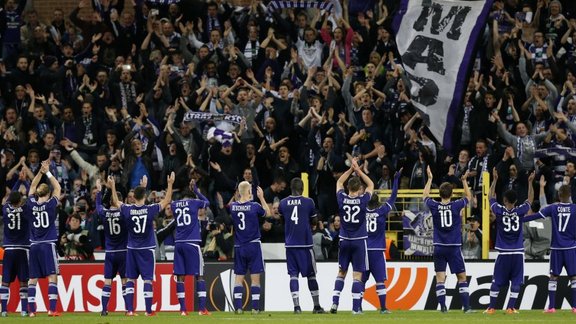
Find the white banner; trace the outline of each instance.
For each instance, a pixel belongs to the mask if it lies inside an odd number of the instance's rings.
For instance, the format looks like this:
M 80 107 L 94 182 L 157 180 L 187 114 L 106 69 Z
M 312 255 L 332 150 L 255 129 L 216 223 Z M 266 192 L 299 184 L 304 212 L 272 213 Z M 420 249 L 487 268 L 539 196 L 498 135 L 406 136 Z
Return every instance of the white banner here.
M 429 118 L 431 133 L 450 150 L 452 128 L 467 85 L 466 76 L 470 63 L 474 60 L 473 53 L 478 36 L 485 26 L 487 16 L 492 0 L 459 1 L 451 0 L 402 0 L 393 24 L 396 32 L 396 39 L 403 66 L 411 82 L 411 95 L 412 103 Z
M 437 309 L 437 303 L 435 293 L 435 276 L 433 263 L 427 262 L 418 263 L 414 262 L 390 262 L 387 269 L 388 279 L 386 283 L 387 289 L 387 307 L 392 310 L 398 309 L 407 310 L 427 310 Z M 518 299 L 518 305 L 520 309 L 543 309 L 547 304 L 547 291 L 549 265 L 545 263 L 525 263 L 525 282 Z M 289 278 L 285 263 L 275 263 L 267 262 L 266 267 L 266 294 L 265 311 L 290 311 L 294 309 L 289 288 Z M 467 263 L 467 274 L 469 278 L 471 308 L 481 310 L 487 308 L 489 301 L 489 293 L 494 266 L 493 262 Z M 332 294 L 338 269 L 338 263 L 317 263 L 318 273 L 317 277 L 320 293 L 320 303 L 326 309 L 332 305 Z M 459 293 L 456 288 L 457 280 L 455 275 L 448 275 L 446 283 L 447 294 L 446 298 L 447 306 L 453 309 L 461 309 Z M 370 278 L 366 285 L 365 297 L 362 305 L 364 310 L 375 310 L 380 308 L 373 278 Z M 558 284 L 557 301 L 562 301 L 562 309 L 570 309 L 571 292 L 568 279 L 564 273 Z M 351 285 L 352 280 L 350 272 L 346 279 L 345 286 L 340 298 L 339 310 L 348 311 L 352 309 Z M 300 292 L 300 305 L 304 311 L 312 310 L 313 306 L 306 279 L 302 277 L 299 282 Z M 508 292 L 501 292 L 497 304 L 501 309 L 508 301 Z

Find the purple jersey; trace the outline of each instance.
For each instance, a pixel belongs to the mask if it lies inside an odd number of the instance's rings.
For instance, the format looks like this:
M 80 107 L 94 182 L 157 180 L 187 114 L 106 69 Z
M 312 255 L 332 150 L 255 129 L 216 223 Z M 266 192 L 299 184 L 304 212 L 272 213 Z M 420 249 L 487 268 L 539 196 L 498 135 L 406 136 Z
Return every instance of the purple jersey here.
M 124 218 L 128 229 L 128 240 L 127 247 L 130 249 L 154 249 L 156 245 L 155 231 L 153 225 L 154 219 L 160 212 L 160 204 L 143 205 L 139 206 L 137 205 L 123 204 L 120 209 L 122 217 Z
M 17 247 L 24 247 L 26 248 L 30 246 L 30 239 L 29 237 L 30 233 L 28 219 L 26 218 L 23 206 L 18 207 L 14 207 L 7 203 L 3 207 L 2 211 L 3 213 L 2 219 L 4 224 L 4 233 L 3 246 L 4 248 Z
M 120 209 L 112 208 L 108 209 L 103 207 L 101 200 L 101 193 L 98 191 L 96 198 L 96 212 L 104 226 L 105 246 L 106 251 L 119 251 L 126 250 L 127 246 L 128 229 L 124 220 L 121 216 Z
M 175 201 L 171 203 L 171 208 L 176 220 L 175 238 L 175 242 L 201 242 L 201 227 L 198 218 L 198 212 L 199 210 L 207 207 L 208 205 L 205 201 L 196 199 L 187 199 L 183 200 Z
M 461 246 L 462 242 L 461 226 L 462 227 L 461 211 L 468 203 L 468 198 L 463 198 L 444 204 L 427 197 L 424 201 L 430 210 L 432 216 L 434 228 L 433 241 L 433 245 L 452 246 Z
M 337 192 L 337 198 L 339 209 L 339 214 L 341 217 L 341 221 L 340 238 L 346 240 L 367 239 L 366 220 L 366 211 L 368 202 L 371 196 L 368 192 L 356 197 L 351 197 L 342 190 Z
M 231 204 L 230 211 L 234 226 L 234 238 L 235 246 L 238 247 L 247 243 L 259 241 L 261 237 L 259 227 L 260 229 L 259 217 L 265 216 L 265 211 L 259 203 L 249 201 L 251 202 L 234 202 Z
M 58 202 L 57 198 L 53 197 L 42 203 L 37 202 L 36 197 L 30 197 L 26 203 L 26 208 L 30 223 L 30 240 L 32 244 L 48 242 L 53 242 L 58 240 L 57 223 L 57 206 Z
M 312 247 L 313 245 L 310 222 L 312 218 L 316 217 L 316 211 L 314 201 L 309 198 L 301 196 L 290 196 L 281 200 L 278 209 L 280 213 L 284 218 L 285 228 L 285 243 L 286 247 Z
M 540 210 L 539 214 L 543 217 L 551 217 L 552 225 L 552 239 L 550 248 L 554 250 L 564 250 L 576 248 L 576 205 L 568 203 L 558 203 L 549 205 Z
M 521 220 L 524 215 L 527 214 L 530 209 L 530 203 L 527 201 L 521 205 L 508 210 L 504 206 L 499 204 L 493 197 L 490 201 L 490 207 L 496 216 L 497 226 L 497 235 L 495 249 L 501 252 L 524 252 L 523 237 L 523 228 Z
M 378 208 L 373 210 L 368 209 L 366 213 L 367 223 L 366 222 L 368 235 L 367 244 L 367 250 L 386 250 L 386 238 L 385 233 L 386 225 L 386 221 L 388 213 L 392 210 L 392 206 L 387 202 Z

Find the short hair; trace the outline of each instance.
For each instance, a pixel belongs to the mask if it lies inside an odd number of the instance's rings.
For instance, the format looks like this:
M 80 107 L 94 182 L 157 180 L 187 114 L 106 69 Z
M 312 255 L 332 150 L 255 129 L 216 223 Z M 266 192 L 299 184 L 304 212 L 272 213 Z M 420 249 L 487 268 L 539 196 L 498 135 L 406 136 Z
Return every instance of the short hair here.
M 375 193 L 374 192 L 371 196 L 370 201 L 369 199 L 368 206 L 366 206 L 370 209 L 375 209 L 379 207 L 380 205 L 380 200 L 379 196 Z
M 515 204 L 517 200 L 517 194 L 515 191 L 511 190 L 507 190 L 504 194 L 504 197 L 505 201 L 511 204 Z
M 443 199 L 447 199 L 451 197 L 452 196 L 453 186 L 452 184 L 448 182 L 445 182 L 441 184 L 439 188 L 440 197 Z
M 558 196 L 561 202 L 567 202 L 570 200 L 571 196 L 571 189 L 570 185 L 562 185 L 558 190 Z
M 11 192 L 10 193 L 8 197 L 8 202 L 13 206 L 19 205 L 22 199 L 22 196 L 20 192 L 16 190 L 15 190 Z
M 238 186 L 238 190 L 241 196 L 242 195 L 247 195 L 250 193 L 251 189 L 251 185 L 250 183 L 246 181 L 242 181 Z
M 134 189 L 134 198 L 138 201 L 139 201 L 145 198 L 146 194 L 146 188 L 139 186 Z
M 81 216 L 78 214 L 75 213 L 70 215 L 70 220 L 74 218 L 75 219 L 76 219 L 81 222 L 82 220 Z
M 304 185 L 302 179 L 298 178 L 292 178 L 290 186 L 291 186 L 291 190 L 293 195 L 300 195 L 303 193 Z
M 362 185 L 362 182 L 359 177 L 355 176 L 352 176 L 348 181 L 347 187 L 349 192 L 354 192 L 359 191 Z
M 44 183 L 41 183 L 37 188 L 36 193 L 38 197 L 44 197 L 50 194 L 50 189 L 48 185 Z

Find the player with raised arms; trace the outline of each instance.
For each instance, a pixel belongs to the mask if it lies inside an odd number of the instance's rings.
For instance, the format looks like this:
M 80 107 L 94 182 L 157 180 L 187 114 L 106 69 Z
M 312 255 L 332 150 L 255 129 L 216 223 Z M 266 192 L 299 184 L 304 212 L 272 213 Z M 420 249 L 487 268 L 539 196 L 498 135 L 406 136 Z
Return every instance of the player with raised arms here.
M 356 315 L 362 314 L 361 307 L 362 296 L 364 289 L 362 278 L 363 274 L 368 270 L 368 262 L 367 245 L 366 240 L 368 236 L 366 226 L 366 213 L 368 201 L 370 200 L 374 187 L 372 180 L 365 174 L 358 165 L 357 160 L 353 159 L 350 168 L 339 177 L 336 187 L 337 199 L 341 221 L 339 254 L 338 252 L 339 271 L 336 277 L 333 298 L 333 304 L 330 310 L 333 314 L 337 313 L 340 294 L 344 286 L 344 282 L 348 269 L 350 263 L 352 263 L 353 273 L 353 282 L 352 289 L 353 305 L 352 314 Z M 345 192 L 344 187 L 345 180 L 348 180 L 347 187 L 348 193 Z M 357 175 L 349 179 L 354 171 Z M 362 181 L 366 186 L 364 189 Z
M 558 190 L 559 203 L 552 204 L 545 207 L 535 214 L 525 216 L 522 221 L 526 222 L 540 218 L 551 217 L 552 231 L 550 262 L 550 277 L 548 287 L 549 300 L 548 307 L 544 312 L 547 313 L 556 313 L 556 300 L 557 280 L 564 267 L 570 280 L 570 285 L 572 293 L 572 312 L 576 314 L 576 205 L 571 202 L 571 187 L 568 185 L 562 185 Z
M 48 316 L 60 316 L 61 314 L 56 311 L 58 296 L 58 287 L 57 282 L 59 271 L 57 254 L 56 249 L 56 243 L 58 239 L 57 223 L 58 211 L 57 213 L 58 200 L 61 194 L 61 187 L 59 183 L 49 170 L 50 160 L 42 161 L 40 170 L 36 175 L 31 183 L 26 204 L 26 208 L 31 226 L 30 231 L 30 239 L 31 245 L 29 259 L 29 273 L 30 277 L 28 287 L 28 295 L 29 317 L 36 317 L 36 286 L 39 278 L 43 278 L 48 277 L 49 284 L 48 289 L 49 307 Z M 43 175 L 46 175 L 53 189 L 51 193 L 49 186 L 45 183 L 39 184 Z
M 535 174 L 533 171 L 528 178 L 528 197 L 526 201 L 519 206 L 515 206 L 517 199 L 516 191 L 510 190 L 505 191 L 503 199 L 504 205 L 499 204 L 496 199 L 496 186 L 498 178 L 498 173 L 495 167 L 493 170 L 493 181 L 491 185 L 489 194 L 490 198 L 490 207 L 496 217 L 496 226 L 497 232 L 495 248 L 499 253 L 495 262 L 493 278 L 490 290 L 490 303 L 488 308 L 483 312 L 486 314 L 494 314 L 498 295 L 501 288 L 510 286 L 510 296 L 506 310 L 506 314 L 515 314 L 519 312 L 516 309 L 516 301 L 518 297 L 524 277 L 524 257 L 523 232 L 522 219 L 530 210 L 534 195 L 533 184 Z
M 196 280 L 195 286 L 197 291 L 199 310 L 199 315 L 210 315 L 206 308 L 206 286 L 203 278 L 204 268 L 203 258 L 200 246 L 201 242 L 201 228 L 198 217 L 199 210 L 209 207 L 210 202 L 200 191 L 192 179 L 189 186 L 193 190 L 196 200 L 191 190 L 185 190 L 183 199 L 172 202 L 170 205 L 176 221 L 174 258 L 174 265 L 173 272 L 176 278 L 177 297 L 179 301 L 181 315 L 186 317 L 187 313 L 185 302 L 185 276 L 190 275 L 194 276 Z
M 134 194 L 135 204 L 125 204 L 120 202 L 117 195 L 114 178 L 109 176 L 108 179 L 108 184 L 112 190 L 112 205 L 119 209 L 128 229 L 126 272 L 127 281 L 126 286 L 126 304 L 127 316 L 134 316 L 134 308 L 133 301 L 135 281 L 140 275 L 145 284 L 143 288 L 146 310 L 145 316 L 155 316 L 155 312 L 152 311 L 153 293 L 152 281 L 154 280 L 155 266 L 155 253 L 156 243 L 155 232 L 153 224 L 155 217 L 171 202 L 175 177 L 174 171 L 167 178 L 168 185 L 166 195 L 159 203 L 146 205 L 146 193 L 147 177 L 144 176 L 139 186 L 134 189 Z
M 430 210 L 432 216 L 434 229 L 433 240 L 434 249 L 433 256 L 436 275 L 436 293 L 441 312 L 448 312 L 445 301 L 446 297 L 445 281 L 446 279 L 446 266 L 448 265 L 452 273 L 456 273 L 458 282 L 457 286 L 460 294 L 464 312 L 469 313 L 473 312 L 469 305 L 469 292 L 464 260 L 461 250 L 462 240 L 462 219 L 461 212 L 467 205 L 471 199 L 472 195 L 467 182 L 468 171 L 461 178 L 463 185 L 465 197 L 451 202 L 452 198 L 453 184 L 446 182 L 441 184 L 439 190 L 441 200 L 439 203 L 430 197 L 430 193 L 433 177 L 430 167 L 428 165 L 427 170 L 428 179 L 423 192 L 424 203 Z

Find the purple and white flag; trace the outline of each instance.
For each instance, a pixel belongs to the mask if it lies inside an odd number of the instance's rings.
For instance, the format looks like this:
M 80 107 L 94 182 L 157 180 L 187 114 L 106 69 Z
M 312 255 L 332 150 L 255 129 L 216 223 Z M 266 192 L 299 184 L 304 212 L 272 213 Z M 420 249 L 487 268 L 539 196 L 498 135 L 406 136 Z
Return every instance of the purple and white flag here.
M 393 25 L 396 35 L 396 40 L 404 69 L 411 82 L 411 97 L 413 105 L 429 119 L 429 127 L 433 135 L 448 150 L 452 148 L 451 138 L 455 120 L 467 86 L 466 79 L 470 65 L 474 60 L 474 48 L 479 35 L 485 27 L 488 14 L 493 0 L 473 0 L 469 1 L 453 0 L 401 0 L 398 12 L 394 19 Z

